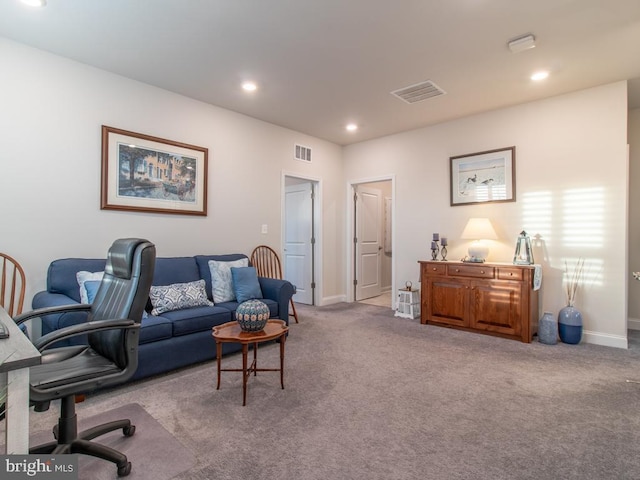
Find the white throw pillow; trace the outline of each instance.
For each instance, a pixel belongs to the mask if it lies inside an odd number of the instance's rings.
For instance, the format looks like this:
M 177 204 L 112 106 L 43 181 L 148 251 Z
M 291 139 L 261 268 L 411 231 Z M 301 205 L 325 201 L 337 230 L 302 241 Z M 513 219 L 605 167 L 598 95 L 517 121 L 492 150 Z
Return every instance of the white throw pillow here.
M 231 272 L 232 267 L 248 267 L 248 257 L 233 261 L 222 261 L 210 260 L 208 263 L 211 275 L 212 287 L 212 296 L 214 303 L 221 303 L 235 300 L 236 296 L 233 287 L 233 282 Z
M 80 271 L 76 273 L 76 278 L 79 285 L 80 298 L 82 304 L 86 304 L 90 303 L 88 297 L 87 291 L 84 284 L 87 281 L 101 281 L 105 272 L 96 272 Z

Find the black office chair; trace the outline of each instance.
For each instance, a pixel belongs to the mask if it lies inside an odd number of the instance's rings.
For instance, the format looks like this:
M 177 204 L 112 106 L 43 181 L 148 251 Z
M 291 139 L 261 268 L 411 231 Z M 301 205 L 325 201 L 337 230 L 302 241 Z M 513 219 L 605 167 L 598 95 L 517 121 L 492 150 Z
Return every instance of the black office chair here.
M 14 319 L 19 324 L 48 313 L 85 310 L 90 312 L 86 323 L 63 328 L 43 336 L 33 343 L 42 354 L 42 364 L 30 369 L 30 400 L 36 411 L 47 411 L 52 400 L 61 399 L 61 409 L 58 425 L 53 428 L 55 441 L 30 448 L 31 454 L 54 454 L 75 453 L 91 455 L 113 462 L 117 465 L 118 477 L 130 474 L 131 464 L 125 455 L 111 448 L 90 441 L 98 436 L 122 428 L 126 437 L 135 434 L 135 427 L 128 419 L 111 422 L 78 433 L 75 409 L 75 396 L 126 381 L 135 373 L 138 363 L 138 343 L 140 323 L 151 285 L 155 264 L 155 246 L 145 239 L 120 239 L 115 241 L 109 250 L 103 278 L 92 305 L 65 306 L 40 309 L 20 315 Z M 88 345 L 48 348 L 57 342 L 78 335 L 88 335 Z

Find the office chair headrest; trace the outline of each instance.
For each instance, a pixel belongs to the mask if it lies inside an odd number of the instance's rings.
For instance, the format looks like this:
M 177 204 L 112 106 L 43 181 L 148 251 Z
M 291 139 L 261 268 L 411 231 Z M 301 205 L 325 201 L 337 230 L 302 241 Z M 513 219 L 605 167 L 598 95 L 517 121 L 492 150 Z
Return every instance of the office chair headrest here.
M 105 268 L 105 272 L 120 278 L 130 279 L 132 274 L 132 268 L 133 260 L 136 249 L 140 244 L 148 242 L 147 240 L 135 238 L 128 238 L 124 239 L 116 239 L 109 250 Z

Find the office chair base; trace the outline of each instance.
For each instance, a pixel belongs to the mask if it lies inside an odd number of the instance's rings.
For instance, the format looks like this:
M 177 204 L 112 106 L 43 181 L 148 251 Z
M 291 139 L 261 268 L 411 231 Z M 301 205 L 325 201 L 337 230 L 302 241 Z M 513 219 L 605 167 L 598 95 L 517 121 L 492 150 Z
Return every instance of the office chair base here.
M 35 454 L 85 454 L 116 463 L 118 476 L 127 476 L 130 472 L 132 467 L 126 456 L 120 452 L 107 446 L 91 441 L 92 439 L 110 432 L 122 429 L 123 435 L 129 437 L 135 434 L 136 427 L 127 419 L 114 421 L 87 429 L 77 434 L 77 418 L 75 412 L 75 400 L 73 396 L 62 399 L 61 412 L 58 425 L 53 428 L 54 441 L 30 448 L 28 453 Z

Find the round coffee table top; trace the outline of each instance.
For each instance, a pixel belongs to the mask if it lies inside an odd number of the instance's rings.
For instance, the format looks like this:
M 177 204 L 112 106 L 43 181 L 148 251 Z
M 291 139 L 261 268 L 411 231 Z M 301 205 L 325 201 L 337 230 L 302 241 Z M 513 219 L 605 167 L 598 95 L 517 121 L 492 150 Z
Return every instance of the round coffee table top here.
M 267 341 L 278 338 L 283 335 L 288 331 L 288 327 L 283 320 L 273 320 L 269 319 L 263 330 L 254 332 L 248 332 L 242 331 L 237 321 L 228 322 L 218 326 L 213 327 L 212 334 L 216 341 L 244 343 L 253 343 Z

